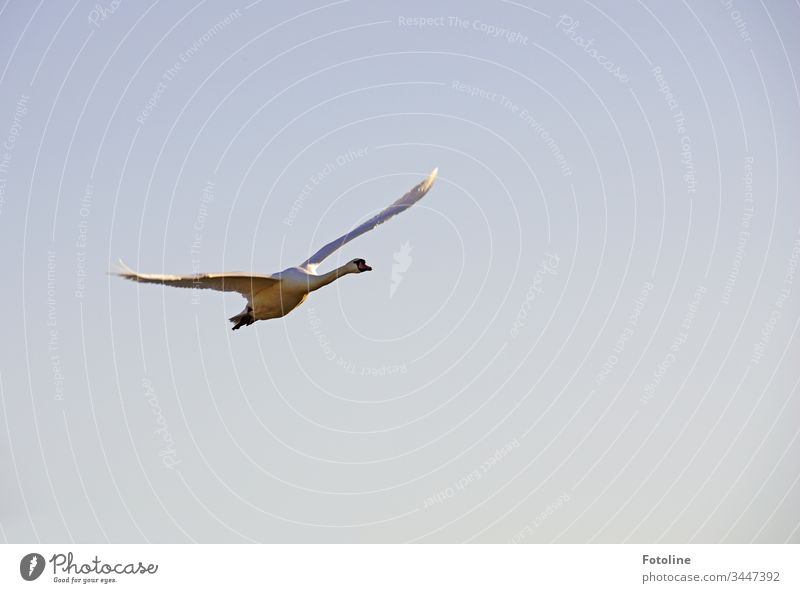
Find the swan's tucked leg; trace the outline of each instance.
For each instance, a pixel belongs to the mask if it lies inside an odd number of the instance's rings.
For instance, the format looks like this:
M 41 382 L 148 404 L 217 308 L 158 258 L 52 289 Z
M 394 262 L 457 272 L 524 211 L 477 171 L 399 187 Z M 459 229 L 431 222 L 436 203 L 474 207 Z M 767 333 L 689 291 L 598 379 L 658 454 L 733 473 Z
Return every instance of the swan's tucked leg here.
M 253 315 L 253 309 L 250 305 L 245 310 L 239 314 L 231 318 L 228 320 L 236 325 L 231 329 L 236 330 L 240 328 L 240 327 L 249 325 L 255 322 L 255 319 Z

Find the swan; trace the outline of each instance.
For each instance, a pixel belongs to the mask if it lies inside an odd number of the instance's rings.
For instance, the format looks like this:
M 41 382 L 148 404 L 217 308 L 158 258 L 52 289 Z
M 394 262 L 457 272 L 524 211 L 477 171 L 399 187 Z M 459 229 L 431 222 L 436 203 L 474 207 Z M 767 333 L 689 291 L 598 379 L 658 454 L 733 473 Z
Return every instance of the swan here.
M 409 208 L 425 196 L 437 177 L 437 167 L 425 179 L 400 198 L 373 217 L 359 225 L 344 235 L 327 244 L 299 265 L 271 275 L 257 275 L 238 272 L 183 275 L 143 274 L 136 272 L 119 260 L 120 269 L 112 273 L 123 278 L 140 283 L 153 283 L 176 287 L 239 292 L 247 301 L 245 309 L 228 320 L 233 323 L 233 331 L 258 321 L 283 317 L 303 303 L 312 292 L 346 275 L 367 272 L 373 270 L 363 258 L 357 258 L 327 273 L 318 274 L 317 269 L 322 261 L 347 243 Z

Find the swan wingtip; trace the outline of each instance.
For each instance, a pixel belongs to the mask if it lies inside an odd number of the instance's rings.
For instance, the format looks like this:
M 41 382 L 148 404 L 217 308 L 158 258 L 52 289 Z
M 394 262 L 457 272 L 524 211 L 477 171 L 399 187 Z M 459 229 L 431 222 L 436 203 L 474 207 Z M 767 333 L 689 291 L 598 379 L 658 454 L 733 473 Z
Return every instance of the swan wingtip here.
M 433 184 L 437 177 L 438 173 L 438 167 L 435 167 L 424 181 L 422 185 L 423 191 L 427 192 Z
M 110 270 L 109 273 L 111 275 L 126 276 L 134 271 L 127 265 L 125 263 L 121 258 L 118 258 L 117 263 L 116 269 Z

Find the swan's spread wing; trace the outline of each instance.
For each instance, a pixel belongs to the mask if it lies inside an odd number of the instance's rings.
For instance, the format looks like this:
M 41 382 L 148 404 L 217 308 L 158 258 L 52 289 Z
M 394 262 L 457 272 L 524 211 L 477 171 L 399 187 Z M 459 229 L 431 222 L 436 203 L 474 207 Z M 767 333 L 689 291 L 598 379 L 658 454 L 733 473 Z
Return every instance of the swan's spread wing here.
M 407 193 L 382 211 L 341 237 L 327 244 L 299 266 L 312 272 L 322 261 L 348 242 L 372 229 L 409 208 L 423 198 L 435 181 L 438 171 L 436 167 L 427 178 L 413 188 Z
M 136 282 L 162 284 L 177 287 L 201 289 L 211 289 L 221 291 L 231 291 L 240 293 L 249 300 L 253 294 L 279 281 L 271 276 L 245 274 L 240 272 L 185 275 L 141 274 L 132 270 L 120 260 L 120 269 L 114 273 L 119 276 Z

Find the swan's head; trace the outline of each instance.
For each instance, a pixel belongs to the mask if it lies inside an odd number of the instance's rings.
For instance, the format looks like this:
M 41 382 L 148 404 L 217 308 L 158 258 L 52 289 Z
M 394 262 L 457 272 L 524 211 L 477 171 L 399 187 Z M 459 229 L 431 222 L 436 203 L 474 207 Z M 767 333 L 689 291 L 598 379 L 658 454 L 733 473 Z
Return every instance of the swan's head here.
M 366 260 L 359 258 L 351 261 L 350 263 L 353 268 L 355 273 L 359 273 L 368 271 L 372 271 L 372 268 L 366 264 Z

